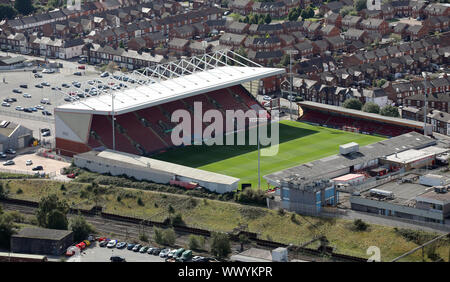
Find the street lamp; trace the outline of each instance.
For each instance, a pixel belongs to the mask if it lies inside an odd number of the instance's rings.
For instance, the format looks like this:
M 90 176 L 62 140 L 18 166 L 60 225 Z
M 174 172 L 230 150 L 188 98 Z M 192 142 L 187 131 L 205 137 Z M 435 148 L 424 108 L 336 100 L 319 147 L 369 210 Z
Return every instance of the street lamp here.
M 292 92 L 293 82 L 292 65 L 292 55 L 295 55 L 299 53 L 297 50 L 288 50 L 287 53 L 289 54 L 290 62 L 290 71 L 289 69 L 290 75 L 290 97 L 288 96 L 290 102 L 289 107 L 290 116 L 290 120 L 292 120 Z
M 428 75 L 426 72 L 422 72 L 422 76 L 424 77 L 424 112 L 424 135 L 426 135 L 427 115 L 427 100 L 428 94 L 427 83 Z

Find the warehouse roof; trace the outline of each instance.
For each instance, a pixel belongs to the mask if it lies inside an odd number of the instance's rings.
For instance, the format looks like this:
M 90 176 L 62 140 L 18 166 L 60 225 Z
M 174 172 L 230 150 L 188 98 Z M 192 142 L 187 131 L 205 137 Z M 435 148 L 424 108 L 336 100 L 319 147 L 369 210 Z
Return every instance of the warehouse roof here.
M 418 149 L 437 144 L 435 140 L 431 138 L 415 132 L 411 132 L 402 135 L 368 145 L 360 148 L 359 152 L 355 152 L 347 155 L 334 155 L 318 160 L 293 167 L 264 176 L 264 177 L 271 185 L 279 186 L 283 180 L 294 184 L 299 183 L 306 183 L 327 178 L 330 173 L 363 163 L 366 163 L 372 160 L 411 149 Z
M 41 228 L 37 228 L 26 227 L 28 228 L 23 228 L 19 230 L 17 234 L 12 235 L 12 237 L 21 238 L 39 239 L 50 240 L 60 240 L 64 238 L 72 233 L 72 231 L 64 230 L 51 229 Z

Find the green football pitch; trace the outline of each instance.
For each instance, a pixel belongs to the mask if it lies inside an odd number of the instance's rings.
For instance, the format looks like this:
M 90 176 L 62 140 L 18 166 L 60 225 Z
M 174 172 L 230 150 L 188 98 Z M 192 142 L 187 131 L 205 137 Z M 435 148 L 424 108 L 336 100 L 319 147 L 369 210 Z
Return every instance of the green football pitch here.
M 338 153 L 339 149 L 339 145 L 351 142 L 355 142 L 362 146 L 385 139 L 381 137 L 360 134 L 338 130 L 317 126 L 295 121 L 281 121 L 279 127 L 280 144 L 278 154 L 268 157 L 261 156 L 261 188 L 266 189 L 268 185 L 262 176 L 291 167 Z M 203 145 L 192 145 L 171 150 L 153 157 L 154 158 L 187 166 L 240 178 L 240 183 L 251 183 L 253 188 L 258 186 L 258 153 L 256 145 L 215 145 L 211 146 Z

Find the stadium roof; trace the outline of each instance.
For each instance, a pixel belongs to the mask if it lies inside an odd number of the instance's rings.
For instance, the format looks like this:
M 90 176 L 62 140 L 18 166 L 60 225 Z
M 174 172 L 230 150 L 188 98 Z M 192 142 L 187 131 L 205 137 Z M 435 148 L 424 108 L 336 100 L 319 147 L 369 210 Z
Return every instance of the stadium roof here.
M 113 113 L 118 115 L 200 94 L 276 75 L 283 74 L 286 70 L 275 68 L 266 68 L 243 57 L 229 50 L 220 50 L 213 53 L 150 67 L 125 75 L 140 83 L 133 84 L 118 80 L 112 76 L 102 79 L 102 85 L 112 82 L 124 84 L 128 87 L 121 90 L 99 90 L 99 95 L 88 97 L 59 106 L 54 111 L 59 111 L 108 115 Z M 112 102 L 114 96 L 114 105 Z
M 396 153 L 412 149 L 419 149 L 436 144 L 435 140 L 429 137 L 413 131 L 412 132 L 368 145 L 360 148 L 358 152 L 353 153 L 346 155 L 337 154 L 318 160 L 293 167 L 264 176 L 264 177 L 271 185 L 278 186 L 284 181 L 295 183 L 307 183 L 318 180 L 325 179 L 334 172 L 360 164 L 364 163 Z
M 319 110 L 340 113 L 351 116 L 368 119 L 390 124 L 393 124 L 410 127 L 412 128 L 423 129 L 423 122 L 421 122 L 399 118 L 385 116 L 378 114 L 365 112 L 358 110 L 350 109 L 338 106 L 330 105 L 309 101 L 304 101 L 297 104 L 301 107 L 313 108 Z

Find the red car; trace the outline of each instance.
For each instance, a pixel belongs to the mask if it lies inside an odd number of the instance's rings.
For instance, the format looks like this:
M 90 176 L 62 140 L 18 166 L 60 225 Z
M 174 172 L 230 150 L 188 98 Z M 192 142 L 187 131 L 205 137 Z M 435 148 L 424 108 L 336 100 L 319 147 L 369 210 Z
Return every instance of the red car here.
M 85 66 L 83 65 L 79 66 L 78 65 L 78 69 L 80 69 L 85 70 Z
M 98 237 L 98 242 L 101 242 L 107 240 L 107 238 L 105 237 L 100 237 L 99 239 Z
M 84 250 L 86 248 L 86 244 L 83 242 L 80 243 L 75 246 L 81 250 Z
M 75 178 L 76 176 L 76 174 L 74 173 L 70 173 L 72 174 L 68 174 L 67 177 L 70 178 Z

